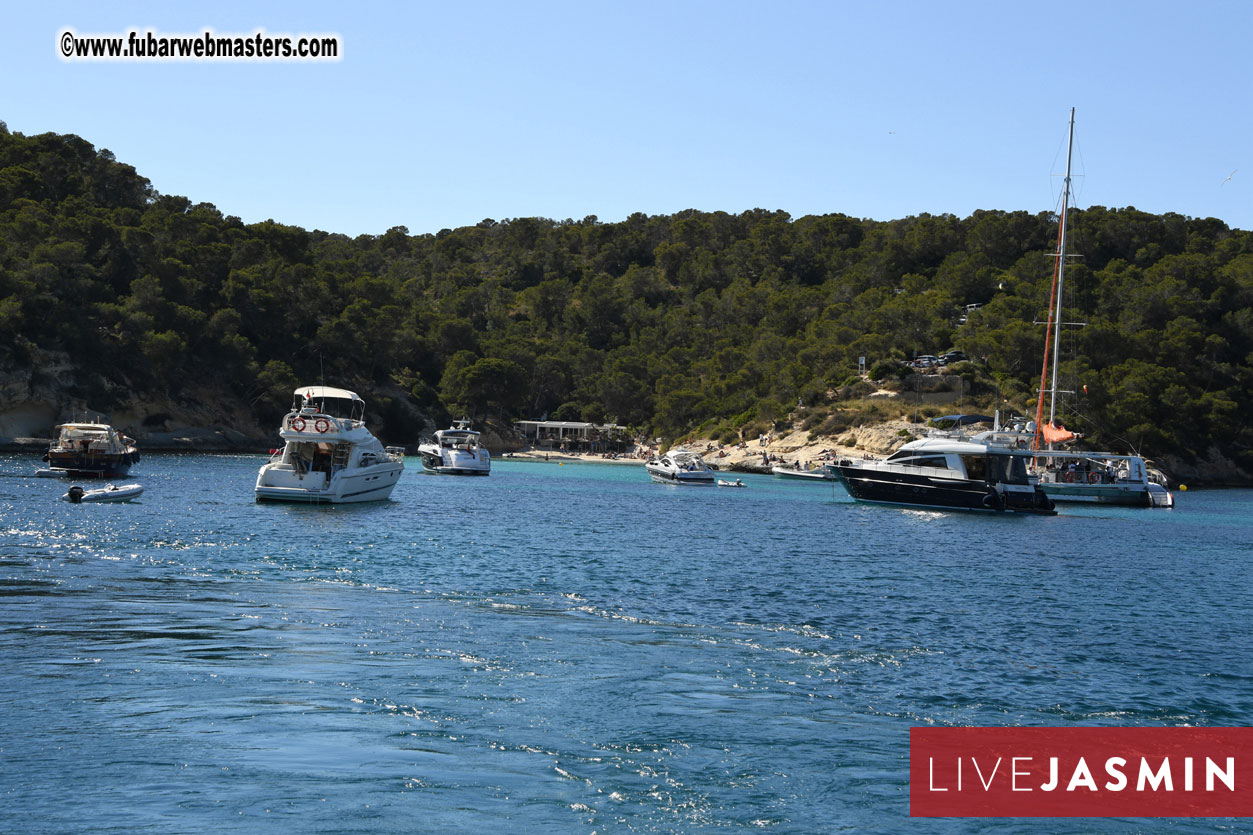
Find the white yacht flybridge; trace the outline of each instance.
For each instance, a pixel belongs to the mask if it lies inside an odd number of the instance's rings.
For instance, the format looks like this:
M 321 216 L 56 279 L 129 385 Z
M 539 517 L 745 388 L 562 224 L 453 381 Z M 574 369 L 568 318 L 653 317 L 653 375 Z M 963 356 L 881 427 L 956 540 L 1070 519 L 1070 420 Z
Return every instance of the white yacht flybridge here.
M 323 386 L 307 386 L 296 390 L 292 410 L 284 417 L 279 433 L 285 443 L 259 471 L 255 488 L 256 500 L 314 503 L 345 503 L 388 499 L 404 470 L 403 449 L 385 446 L 363 425 L 364 401 L 353 391 Z

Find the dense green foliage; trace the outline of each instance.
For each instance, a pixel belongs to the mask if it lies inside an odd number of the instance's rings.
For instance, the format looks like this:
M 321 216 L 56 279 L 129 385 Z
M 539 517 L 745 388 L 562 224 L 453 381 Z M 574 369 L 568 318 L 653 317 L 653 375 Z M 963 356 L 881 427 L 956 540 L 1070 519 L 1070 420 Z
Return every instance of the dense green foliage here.
M 984 363 L 1010 404 L 1021 411 L 1034 399 L 1044 345 L 1042 326 L 1052 274 L 1057 219 L 1046 213 L 980 211 L 967 218 L 925 215 L 881 223 L 833 214 L 793 219 L 783 212 L 636 214 L 619 223 L 521 218 L 413 237 L 402 227 L 357 238 L 266 222 L 247 225 L 209 205 L 158 193 L 132 168 L 75 136 L 12 134 L 0 125 L 0 368 L 28 367 L 35 350 L 69 351 L 82 397 L 99 403 L 119 386 L 178 399 L 206 389 L 244 400 L 266 421 L 285 405 L 294 385 L 323 379 L 359 390 L 375 405 L 393 438 L 413 430 L 389 404 L 394 391 L 437 421 L 464 411 L 482 416 L 610 420 L 673 436 L 713 420 L 745 423 L 782 417 L 797 401 L 820 402 L 857 372 L 859 356 L 871 367 L 908 356 L 959 348 Z M 1128 442 L 1149 453 L 1220 450 L 1249 464 L 1253 345 L 1253 235 L 1213 220 L 1095 207 L 1072 214 L 1072 250 L 1083 255 L 1068 268 L 1067 320 L 1088 323 L 1065 334 L 1063 374 L 1079 391 L 1062 419 L 1106 443 Z M 964 305 L 983 304 L 962 323 Z

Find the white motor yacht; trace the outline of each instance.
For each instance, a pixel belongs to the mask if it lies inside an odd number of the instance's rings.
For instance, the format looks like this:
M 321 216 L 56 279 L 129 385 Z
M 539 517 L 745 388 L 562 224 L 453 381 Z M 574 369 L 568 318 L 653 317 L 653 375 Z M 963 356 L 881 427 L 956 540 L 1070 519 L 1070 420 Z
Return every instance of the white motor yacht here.
M 797 478 L 815 480 L 835 480 L 834 468 L 829 465 L 816 466 L 805 469 L 799 467 L 789 467 L 781 465 L 771 467 L 772 474 L 785 478 Z
M 419 445 L 418 450 L 424 470 L 429 473 L 455 475 L 490 475 L 490 452 L 479 444 L 480 433 L 471 429 L 469 421 L 464 419 L 455 422 L 453 427 L 435 432 L 433 438 L 426 439 Z
M 672 451 L 646 462 L 645 467 L 653 481 L 661 483 L 692 485 L 714 485 L 716 481 L 714 471 L 709 468 L 699 453 L 688 451 L 676 451 Z
M 284 417 L 279 433 L 285 443 L 259 471 L 255 488 L 256 500 L 317 503 L 344 503 L 388 499 L 403 472 L 403 449 L 385 446 L 363 425 L 364 401 L 353 391 L 323 386 L 310 386 L 296 390 L 292 411 Z

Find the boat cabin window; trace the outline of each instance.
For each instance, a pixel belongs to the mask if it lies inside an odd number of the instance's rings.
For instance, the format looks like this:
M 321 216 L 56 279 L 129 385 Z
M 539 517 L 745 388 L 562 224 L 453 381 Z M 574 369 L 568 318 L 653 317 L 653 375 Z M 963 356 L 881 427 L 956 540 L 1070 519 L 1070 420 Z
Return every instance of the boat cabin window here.
M 945 469 L 949 466 L 946 457 L 941 455 L 917 455 L 911 451 L 899 450 L 885 459 L 897 464 L 920 467 L 931 467 Z
M 986 480 L 988 476 L 986 462 L 986 456 L 982 454 L 972 454 L 970 455 L 962 455 L 961 458 L 965 468 L 967 478 L 973 480 Z

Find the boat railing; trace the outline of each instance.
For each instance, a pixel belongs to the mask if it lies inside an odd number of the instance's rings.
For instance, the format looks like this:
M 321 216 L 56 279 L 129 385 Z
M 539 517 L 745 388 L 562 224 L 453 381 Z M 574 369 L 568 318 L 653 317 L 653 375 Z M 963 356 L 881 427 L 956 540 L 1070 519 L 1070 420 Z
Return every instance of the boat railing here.
M 341 418 L 314 411 L 303 410 L 299 412 L 289 413 L 284 419 L 283 426 L 284 430 L 310 436 L 311 439 L 323 435 L 350 431 L 361 423 L 350 418 Z

